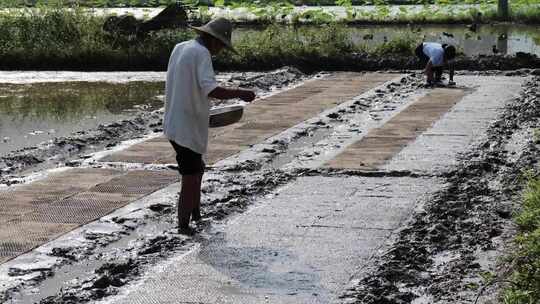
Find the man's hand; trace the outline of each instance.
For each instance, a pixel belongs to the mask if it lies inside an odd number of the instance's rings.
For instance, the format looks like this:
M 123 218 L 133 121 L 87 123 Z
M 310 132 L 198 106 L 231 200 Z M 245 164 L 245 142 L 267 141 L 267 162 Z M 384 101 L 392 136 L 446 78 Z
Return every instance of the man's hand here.
M 239 89 L 239 98 L 246 102 L 250 102 L 254 100 L 256 96 L 254 92 L 250 90 L 245 90 Z

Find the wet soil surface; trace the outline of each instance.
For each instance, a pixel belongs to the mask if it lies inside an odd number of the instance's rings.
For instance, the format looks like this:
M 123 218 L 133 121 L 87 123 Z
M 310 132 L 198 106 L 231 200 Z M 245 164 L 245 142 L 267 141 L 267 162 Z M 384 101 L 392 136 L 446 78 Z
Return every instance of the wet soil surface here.
M 532 137 L 519 139 L 528 128 L 537 128 L 540 117 L 540 78 L 536 77 L 525 85 L 522 94 L 507 106 L 497 121 L 490 127 L 487 138 L 473 150 L 463 155 L 458 166 L 444 175 L 447 185 L 445 189 L 435 193 L 415 215 L 407 227 L 399 233 L 394 244 L 377 262 L 373 269 L 366 271 L 342 297 L 344 303 L 435 303 L 473 303 L 492 275 L 493 265 L 486 265 L 485 260 L 496 251 L 501 249 L 505 234 L 509 233 L 513 208 L 512 202 L 519 193 L 523 184 L 523 173 L 536 165 L 540 155 L 539 145 Z M 525 148 L 514 152 L 508 146 L 515 136 Z
M 479 285 L 478 276 L 483 271 L 478 252 L 491 252 L 501 245 L 496 241 L 502 237 L 509 224 L 513 208 L 511 201 L 520 188 L 521 170 L 530 168 L 538 158 L 538 150 L 533 141 L 527 143 L 525 150 L 513 151 L 507 145 L 520 130 L 537 126 L 540 115 L 538 77 L 524 86 L 522 93 L 515 102 L 511 102 L 490 129 L 484 142 L 462 157 L 461 165 L 442 175 L 447 181 L 447 187 L 434 195 L 397 236 L 395 241 L 371 269 L 354 281 L 353 286 L 341 296 L 344 303 L 409 303 L 415 299 L 427 298 L 427 302 L 453 303 L 473 299 L 477 291 L 470 288 Z M 368 111 L 372 105 L 368 99 L 356 103 L 346 110 L 337 110 L 328 117 L 294 132 L 291 138 L 275 141 L 264 148 L 262 154 L 247 155 L 244 159 L 237 159 L 228 166 L 215 168 L 208 172 L 203 188 L 203 221 L 196 226 L 199 234 L 194 237 L 178 235 L 175 226 L 175 196 L 163 200 L 163 196 L 136 207 L 130 212 L 101 219 L 98 224 L 116 227 L 114 231 L 105 233 L 87 228 L 83 245 L 52 248 L 48 255 L 61 261 L 55 265 L 22 272 L 14 268 L 11 274 L 15 278 L 36 273 L 17 287 L 0 294 L 0 300 L 17 299 L 20 290 L 28 290 L 33 302 L 50 303 L 84 303 L 119 293 L 125 285 L 138 279 L 146 269 L 174 252 L 187 251 L 206 237 L 204 233 L 207 225 L 225 219 L 232 214 L 243 211 L 253 202 L 270 193 L 279 186 L 290 182 L 299 176 L 316 175 L 416 176 L 413 172 L 351 172 L 320 169 L 284 168 L 273 163 L 294 141 L 321 132 L 328 134 L 338 124 L 347 120 L 348 115 L 360 111 Z M 379 90 L 371 102 L 383 102 L 388 96 L 405 95 L 422 86 L 422 75 L 412 75 Z M 44 292 L 38 285 L 63 267 L 71 266 L 87 270 L 81 276 L 73 277 Z M 291 155 L 285 160 L 279 160 L 280 164 L 306 158 L 306 155 Z M 87 260 L 99 261 L 86 268 L 81 265 Z M 160 129 L 159 124 L 151 127 L 141 123 L 146 128 Z M 519 75 L 528 75 L 531 71 L 518 71 Z M 500 72 L 482 72 L 488 75 L 500 74 Z M 157 122 L 160 118 L 159 113 L 153 113 Z
M 201 235 L 190 237 L 177 233 L 174 200 L 170 200 L 164 203 L 149 204 L 146 208 L 153 220 L 159 223 L 160 233 L 151 235 L 139 233 L 124 247 L 109 248 L 105 251 L 95 246 L 85 247 L 83 256 L 76 256 L 82 249 L 72 248 L 63 250 L 59 248 L 52 252 L 55 256 L 64 258 L 66 263 L 76 263 L 86 259 L 99 259 L 100 263 L 93 263 L 90 275 L 82 275 L 67 282 L 63 282 L 63 288 L 56 294 L 44 297 L 50 291 L 39 292 L 25 299 L 24 304 L 30 298 L 40 303 L 85 303 L 118 293 L 124 285 L 138 278 L 147 267 L 156 263 L 174 253 L 186 251 L 205 238 L 202 233 L 211 221 L 216 222 L 231 214 L 243 211 L 253 201 L 269 193 L 278 186 L 291 181 L 298 173 L 275 170 L 264 170 L 254 174 L 247 172 L 222 172 L 212 171 L 207 173 L 213 177 L 205 181 L 205 185 L 203 189 L 204 202 L 202 208 L 204 212 L 203 219 L 195 228 Z M 143 218 L 135 219 L 128 216 L 111 217 L 110 221 L 123 226 L 124 230 L 120 235 L 124 235 L 139 225 Z M 103 245 L 116 239 L 111 237 L 95 236 Z M 44 278 L 27 282 L 28 286 L 32 286 Z M 6 299 L 13 295 L 3 294 Z M 55 273 L 49 269 L 49 274 Z
M 278 60 L 274 58 L 261 58 L 257 65 L 257 69 L 274 69 L 284 65 L 293 66 L 307 73 L 312 73 L 318 71 L 338 70 L 349 71 L 372 71 L 414 69 L 420 69 L 424 68 L 419 60 L 415 57 L 408 54 L 389 54 L 382 56 L 378 54 L 363 53 L 350 53 L 334 57 L 312 58 L 283 57 Z M 514 56 L 492 55 L 480 55 L 468 57 L 457 57 L 455 60 L 455 66 L 456 70 L 469 71 L 476 71 L 497 70 L 512 71 L 518 69 L 526 69 L 535 70 L 536 75 L 540 74 L 540 59 L 537 55 L 527 52 L 516 52 Z M 252 66 L 249 62 L 235 63 L 231 64 L 227 62 L 216 62 L 216 67 L 220 69 L 253 70 Z
M 300 139 L 311 137 L 316 130 L 330 130 L 356 111 L 366 111 L 370 104 L 385 103 L 387 98 L 411 93 L 422 84 L 419 76 L 406 76 L 402 82 L 396 82 L 378 90 L 372 99 L 363 101 L 362 105 L 353 105 L 344 110 L 336 110 L 331 119 L 324 123 L 317 118 L 318 123 L 308 123 L 262 147 L 253 147 L 261 153 L 249 153 L 243 158 L 235 159 L 230 163 L 224 163 L 207 173 L 202 189 L 203 197 L 202 203 L 203 221 L 197 226 L 201 236 L 192 239 L 176 234 L 175 197 L 158 196 L 156 201 L 143 206 L 136 206 L 134 210 L 127 214 L 110 216 L 100 220 L 98 224 L 112 227 L 104 233 L 101 225 L 94 232 L 90 227 L 83 228 L 84 241 L 65 241 L 67 246 L 56 247 L 45 250 L 47 256 L 43 259 L 58 258 L 45 267 L 28 271 L 21 265 L 14 266 L 10 271 L 12 279 L 20 278 L 22 282 L 0 295 L 17 303 L 27 303 L 43 301 L 41 303 L 82 303 L 118 293 L 123 285 L 137 279 L 146 267 L 175 252 L 186 250 L 198 242 L 203 235 L 206 225 L 226 218 L 230 215 L 242 211 L 254 201 L 269 193 L 277 187 L 303 175 L 329 175 L 334 173 L 323 170 L 292 169 L 284 170 L 274 163 L 278 155 L 287 151 L 289 145 Z M 107 269 L 126 264 L 130 265 L 130 272 L 112 272 Z M 292 155 L 278 161 L 284 163 L 295 160 Z M 30 273 L 39 274 L 28 278 L 23 276 Z M 73 275 L 62 275 L 62 273 L 73 273 Z M 397 173 L 402 175 L 411 173 Z
M 54 137 L 47 142 L 34 146 L 29 146 L 0 156 L 0 184 L 16 184 L 21 176 L 29 171 L 54 167 L 65 164 L 70 165 L 70 160 L 84 158 L 86 154 L 112 147 L 125 140 L 137 138 L 153 132 L 161 132 L 162 109 L 154 110 L 158 102 L 153 102 L 154 106 L 143 109 L 135 109 L 129 117 L 119 115 L 115 122 L 101 124 L 95 128 L 78 131 L 67 136 Z M 285 68 L 265 73 L 228 73 L 224 79 L 224 86 L 240 86 L 255 89 L 260 96 L 270 93 L 274 90 L 299 82 L 308 76 L 293 68 Z M 9 145 L 9 142 L 5 142 L 1 145 Z M 231 101 L 237 103 L 240 101 Z

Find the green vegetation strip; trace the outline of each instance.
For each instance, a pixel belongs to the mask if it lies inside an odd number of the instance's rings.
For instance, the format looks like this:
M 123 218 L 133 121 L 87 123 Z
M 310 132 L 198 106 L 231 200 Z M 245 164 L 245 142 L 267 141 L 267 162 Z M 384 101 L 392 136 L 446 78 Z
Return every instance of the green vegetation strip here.
M 37 9 L 23 9 L 0 13 L 0 69 L 7 70 L 65 69 L 80 70 L 165 70 L 171 51 L 175 44 L 195 37 L 195 33 L 189 29 L 161 30 L 138 36 L 104 32 L 103 27 L 106 17 L 92 14 L 81 8 L 71 9 L 42 7 Z M 412 30 L 377 46 L 372 46 L 370 41 L 352 42 L 351 30 L 346 24 L 336 22 L 318 25 L 290 25 L 272 24 L 258 30 L 246 30 L 233 41 L 239 54 L 225 52 L 216 57 L 215 68 L 223 70 L 265 70 L 290 65 L 306 70 L 377 70 L 389 68 L 419 68 L 413 51 L 423 37 Z M 540 65 L 540 60 L 516 62 L 511 59 L 488 66 L 478 65 L 478 61 L 462 58 L 464 62 L 458 63 L 457 68 L 503 69 L 534 68 Z
M 489 0 L 472 2 L 466 1 L 459 2 L 455 1 L 439 1 L 432 3 L 419 1 L 416 6 L 404 5 L 392 5 L 385 1 L 375 1 L 374 5 L 362 6 L 353 6 L 349 0 L 339 0 L 335 3 L 338 8 L 312 7 L 305 7 L 301 9 L 287 2 L 274 2 L 264 5 L 246 2 L 234 3 L 227 5 L 220 2 L 218 6 L 221 10 L 210 10 L 204 6 L 197 7 L 195 16 L 203 22 L 217 16 L 225 16 L 231 18 L 237 23 L 266 24 L 275 22 L 293 24 L 320 24 L 336 22 L 351 24 L 436 23 L 442 24 L 453 23 L 488 23 L 502 19 L 498 11 L 497 1 Z M 518 0 L 509 2 L 509 15 L 507 21 L 523 23 L 536 23 L 540 21 L 540 0 Z
M 486 23 L 502 19 L 498 12 L 497 0 L 340 0 L 300 0 L 296 1 L 280 0 L 261 0 L 257 1 L 239 0 L 185 0 L 180 2 L 187 8 L 193 21 L 204 22 L 216 16 L 225 16 L 239 23 L 271 24 L 276 22 L 291 24 L 307 23 L 316 24 L 337 22 L 346 23 L 465 23 L 471 22 L 480 23 Z M 67 7 L 77 8 L 144 7 L 161 7 L 176 3 L 174 0 L 76 0 L 72 1 L 60 0 L 0 0 L 0 8 L 23 8 L 32 7 L 36 8 Z M 511 0 L 509 4 L 509 20 L 514 22 L 527 23 L 535 23 L 540 22 L 540 0 Z M 305 4 L 313 6 L 298 7 Z M 322 5 L 331 5 L 330 9 Z
M 503 301 L 507 304 L 523 304 L 540 303 L 540 177 L 529 178 L 526 190 L 525 190 L 522 209 L 516 217 L 516 221 L 520 229 L 515 241 L 515 252 L 512 256 L 513 264 L 513 273 L 510 280 L 513 283 L 507 287 L 503 294 Z
M 19 12 L 5 15 L 0 19 L 0 69 L 35 69 L 68 68 L 89 70 L 94 69 L 145 69 L 162 70 L 166 67 L 170 53 L 175 44 L 195 37 L 195 33 L 189 29 L 167 30 L 151 32 L 143 38 L 136 39 L 132 37 L 106 33 L 102 28 L 105 18 L 87 14 L 82 9 L 68 10 L 58 8 L 43 8 L 38 11 Z M 361 45 L 353 44 L 345 26 L 339 23 L 315 27 L 305 26 L 300 27 L 272 25 L 261 31 L 251 31 L 243 34 L 234 44 L 240 54 L 224 53 L 217 57 L 216 64 L 217 68 L 247 68 L 251 69 L 280 67 L 285 64 L 296 65 L 308 65 L 331 61 L 335 59 L 343 60 L 352 54 L 394 54 L 399 53 L 412 56 L 414 47 L 418 44 L 420 37 L 405 34 L 376 48 L 367 49 L 367 44 Z

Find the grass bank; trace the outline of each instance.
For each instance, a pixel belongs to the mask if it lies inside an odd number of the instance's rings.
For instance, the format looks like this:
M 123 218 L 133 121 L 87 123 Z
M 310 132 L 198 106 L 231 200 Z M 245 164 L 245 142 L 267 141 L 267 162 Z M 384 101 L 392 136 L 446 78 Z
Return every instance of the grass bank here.
M 97 69 L 124 70 L 133 67 L 162 69 L 172 48 L 176 42 L 190 39 L 194 34 L 188 31 L 170 31 L 152 34 L 143 41 L 137 41 L 121 35 L 111 35 L 103 31 L 104 17 L 87 14 L 81 9 L 69 10 L 58 8 L 44 8 L 36 10 L 27 9 L 4 15 L 0 18 L 0 69 L 83 69 L 88 70 Z
M 50 69 L 61 68 L 90 70 L 95 69 L 123 70 L 128 69 L 146 69 L 161 70 L 165 69 L 171 51 L 176 43 L 193 38 L 196 34 L 189 29 L 179 30 L 167 30 L 151 33 L 143 39 L 134 39 L 120 35 L 112 35 L 101 30 L 105 18 L 87 14 L 83 10 L 41 9 L 37 11 L 33 10 L 6 15 L 0 18 L 0 69 Z M 357 53 L 368 54 L 368 50 L 363 46 L 353 45 L 347 34 L 345 26 L 337 24 L 312 27 L 271 26 L 260 32 L 248 33 L 235 43 L 239 56 L 227 52 L 217 57 L 216 65 L 225 69 L 231 68 L 250 69 L 279 67 L 285 64 L 300 65 L 304 63 L 345 57 Z M 411 38 L 391 41 L 371 52 L 379 52 L 383 49 L 394 50 L 410 54 L 417 41 Z
M 503 303 L 508 304 L 523 304 L 540 303 L 540 177 L 529 177 L 526 189 L 523 196 L 523 205 L 521 210 L 516 217 L 516 222 L 519 227 L 519 232 L 515 240 L 515 250 L 511 257 L 513 262 L 513 272 L 509 280 L 511 283 L 503 292 Z
M 58 69 L 81 70 L 165 70 L 170 53 L 175 44 L 195 37 L 195 33 L 188 29 L 153 31 L 141 40 L 107 33 L 102 30 L 104 17 L 88 14 L 82 9 L 67 10 L 60 8 L 24 9 L 10 14 L 4 14 L 0 19 L 0 70 L 50 70 Z M 277 68 L 287 64 L 305 70 L 368 70 L 414 68 L 421 68 L 412 52 L 422 38 L 412 32 L 388 41 L 377 47 L 367 47 L 371 42 L 353 43 L 347 31 L 347 26 L 340 23 L 332 23 L 311 26 L 271 25 L 260 31 L 252 31 L 241 36 L 235 43 L 239 55 L 226 52 L 216 58 L 215 65 L 218 70 L 263 70 Z M 540 59 L 533 57 L 523 57 L 516 59 L 502 57 L 477 59 L 461 58 L 457 66 L 467 69 L 501 69 L 534 68 L 540 67 Z

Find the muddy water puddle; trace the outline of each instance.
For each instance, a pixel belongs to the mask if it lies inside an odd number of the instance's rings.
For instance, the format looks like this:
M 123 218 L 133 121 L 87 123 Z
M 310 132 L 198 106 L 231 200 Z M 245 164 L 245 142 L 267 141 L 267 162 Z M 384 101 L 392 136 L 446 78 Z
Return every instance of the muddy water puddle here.
M 145 110 L 153 110 L 163 106 L 163 101 L 156 96 L 163 95 L 164 87 L 164 82 L 155 82 L 137 81 L 124 83 L 90 82 L 62 82 L 40 83 L 6 83 L 0 84 L 0 144 L 0 155 L 26 147 L 33 146 L 56 137 L 66 136 L 72 133 L 94 128 L 101 124 L 113 122 L 131 117 L 135 113 Z
M 420 25 L 352 26 L 347 29 L 352 43 L 369 49 L 373 49 L 395 39 L 402 37 L 420 38 L 426 41 L 434 41 L 453 44 L 467 56 L 488 55 L 514 55 L 518 52 L 530 53 L 540 56 L 540 33 L 536 26 L 509 24 L 501 24 L 497 25 Z M 250 32 L 261 30 L 245 27 L 236 30 L 233 34 L 233 40 L 241 39 Z

